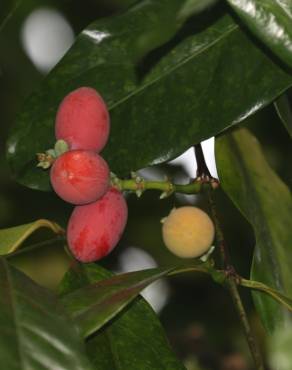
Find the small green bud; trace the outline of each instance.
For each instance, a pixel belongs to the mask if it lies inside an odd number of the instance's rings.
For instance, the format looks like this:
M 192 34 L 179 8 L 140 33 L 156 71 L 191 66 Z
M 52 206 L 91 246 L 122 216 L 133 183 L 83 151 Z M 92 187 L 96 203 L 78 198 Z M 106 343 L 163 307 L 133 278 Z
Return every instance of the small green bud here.
M 55 144 L 54 148 L 55 154 L 56 158 L 57 157 L 69 150 L 69 146 L 66 141 L 62 140 L 58 140 Z

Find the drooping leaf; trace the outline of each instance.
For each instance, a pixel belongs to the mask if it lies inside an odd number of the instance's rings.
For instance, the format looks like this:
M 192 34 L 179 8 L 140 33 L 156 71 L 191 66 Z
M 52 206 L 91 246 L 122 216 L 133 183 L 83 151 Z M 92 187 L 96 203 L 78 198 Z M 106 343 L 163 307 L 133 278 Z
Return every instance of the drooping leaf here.
M 66 93 L 82 85 L 89 85 L 99 90 L 109 106 L 111 117 L 111 136 L 103 154 L 113 172 L 124 177 L 132 170 L 159 163 L 174 157 L 193 144 L 214 135 L 228 127 L 239 122 L 270 102 L 291 85 L 292 81 L 290 74 L 283 70 L 249 40 L 229 16 L 224 16 L 203 30 L 193 30 L 194 34 L 186 38 L 155 65 L 148 75 L 141 80 L 139 70 L 141 57 L 164 43 L 174 35 L 178 27 L 177 18 L 185 2 L 180 0 L 143 1 L 123 14 L 110 19 L 96 22 L 83 31 L 65 57 L 46 79 L 41 86 L 24 104 L 24 109 L 19 116 L 8 143 L 8 156 L 12 169 L 18 180 L 29 187 L 45 190 L 50 189 L 48 173 L 35 167 L 35 154 L 54 145 L 54 118 L 58 105 Z
M 63 369 L 90 370 L 92 368 L 86 355 L 84 346 L 77 328 L 73 323 L 57 305 L 57 298 L 47 290 L 37 285 L 25 275 L 8 264 L 5 259 L 0 258 L 0 360 L 1 366 L 7 370 L 50 369 Z
M 87 352 L 96 370 L 110 369 L 113 370 L 158 370 L 162 369 L 179 370 L 185 369 L 176 358 L 169 346 L 168 342 L 160 323 L 157 317 L 151 308 L 143 298 L 139 296 L 126 308 L 117 316 L 95 334 L 91 336 L 87 342 Z M 102 280 L 112 277 L 110 273 L 99 266 L 91 264 L 92 265 L 79 265 L 74 267 L 66 276 L 61 287 L 62 298 L 66 298 L 66 292 L 70 295 L 89 284 L 102 284 Z M 109 284 L 108 289 L 112 289 Z M 123 297 L 121 292 L 120 299 Z
M 40 228 L 47 228 L 51 230 L 57 234 L 61 234 L 65 232 L 59 225 L 54 222 L 44 219 L 40 219 L 36 221 L 28 224 L 26 224 L 17 226 L 5 229 L 0 229 L 0 256 L 9 254 L 13 252 L 18 249 L 25 240 L 33 233 Z
M 256 243 L 251 273 L 251 278 L 267 285 L 292 298 L 292 287 L 291 283 L 292 275 L 291 265 L 292 261 L 292 250 L 291 246 L 292 234 L 292 224 L 291 220 L 292 208 L 292 199 L 290 191 L 287 187 L 268 164 L 255 137 L 246 129 L 240 129 L 219 138 L 216 143 L 217 166 L 223 189 L 238 208 L 253 226 L 256 238 Z M 264 293 L 254 293 L 253 297 L 258 311 L 267 330 L 271 332 L 283 324 L 288 316 L 288 311 Z
M 291 0 L 227 0 L 228 2 L 253 33 L 261 40 L 280 58 L 292 68 L 292 31 L 291 27 L 292 19 L 292 4 Z
M 167 275 L 172 275 L 187 271 L 197 271 L 207 273 L 210 271 L 209 262 L 202 262 L 199 260 L 193 262 L 191 266 L 173 268 L 157 268 L 137 271 L 116 275 L 105 280 L 100 281 L 94 284 L 88 285 L 67 295 L 62 298 L 62 304 L 66 310 L 78 323 L 81 331 L 85 337 L 99 329 L 120 312 L 125 307 L 134 300 L 142 290 L 155 281 Z M 66 288 L 67 280 L 63 281 L 63 289 Z
M 279 117 L 284 125 L 290 136 L 291 138 L 292 136 L 292 117 L 291 102 L 290 104 L 289 98 L 287 94 L 282 94 L 274 103 L 275 107 Z
M 150 284 L 168 273 L 171 269 L 152 269 L 148 270 L 143 270 L 115 276 L 95 284 L 89 285 L 63 297 L 62 303 L 66 310 L 78 323 L 82 333 L 85 337 L 96 331 L 117 314 L 126 306 L 146 287 Z

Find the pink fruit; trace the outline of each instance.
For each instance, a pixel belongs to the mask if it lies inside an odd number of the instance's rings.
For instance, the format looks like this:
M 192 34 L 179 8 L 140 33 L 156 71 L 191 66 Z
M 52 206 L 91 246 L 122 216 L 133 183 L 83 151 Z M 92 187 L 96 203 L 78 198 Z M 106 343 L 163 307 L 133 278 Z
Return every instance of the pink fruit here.
M 77 204 L 86 204 L 95 201 L 104 195 L 108 189 L 109 185 L 109 169 L 107 164 L 103 158 L 94 152 L 82 150 L 73 150 L 66 152 L 56 159 L 51 169 L 50 174 L 51 183 L 56 193 L 64 200 L 70 203 Z
M 78 149 L 91 150 L 99 152 L 103 149 L 108 139 L 110 126 L 109 114 L 105 103 L 99 94 L 93 88 L 87 87 L 81 87 L 68 94 L 63 100 L 58 108 L 55 125 L 55 133 L 57 140 L 62 139 L 66 141 L 71 149 Z
M 75 258 L 82 262 L 92 262 L 100 259 L 110 253 L 119 241 L 124 230 L 127 220 L 127 204 L 122 194 L 116 188 L 110 188 L 106 194 L 102 198 L 91 204 L 75 207 L 69 221 L 67 232 L 67 238 L 69 247 Z

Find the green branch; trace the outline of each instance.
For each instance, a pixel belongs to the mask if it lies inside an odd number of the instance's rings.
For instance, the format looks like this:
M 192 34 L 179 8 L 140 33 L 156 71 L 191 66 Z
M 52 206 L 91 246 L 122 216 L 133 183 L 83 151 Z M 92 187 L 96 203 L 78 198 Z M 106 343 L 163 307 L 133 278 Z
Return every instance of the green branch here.
M 145 190 L 158 190 L 162 192 L 160 199 L 166 198 L 175 192 L 186 194 L 196 194 L 201 192 L 204 187 L 210 187 L 215 190 L 218 186 L 218 182 L 216 179 L 210 178 L 206 180 L 199 177 L 195 179 L 189 183 L 184 185 L 172 183 L 170 180 L 160 181 L 150 181 L 145 179 L 141 177 L 135 173 L 132 173 L 132 179 L 121 179 L 112 174 L 111 181 L 112 185 L 121 191 L 134 191 L 139 198 Z
M 224 238 L 219 219 L 218 219 L 216 207 L 215 202 L 211 194 L 209 192 L 209 198 L 213 220 L 215 225 L 216 237 L 224 267 L 226 278 L 224 284 L 228 289 L 239 317 L 241 325 L 243 330 L 253 358 L 257 370 L 264 370 L 263 362 L 260 350 L 256 340 L 252 332 L 245 309 L 240 296 L 238 289 L 237 284 L 241 279 L 236 273 L 234 268 L 231 262 L 226 244 Z
M 241 324 L 245 334 L 248 344 L 256 366 L 256 370 L 264 370 L 263 360 L 257 343 L 253 334 L 248 320 L 247 315 L 240 296 L 238 290 L 235 280 L 231 277 L 226 281 L 226 285 L 230 293 L 235 307 L 239 316 Z

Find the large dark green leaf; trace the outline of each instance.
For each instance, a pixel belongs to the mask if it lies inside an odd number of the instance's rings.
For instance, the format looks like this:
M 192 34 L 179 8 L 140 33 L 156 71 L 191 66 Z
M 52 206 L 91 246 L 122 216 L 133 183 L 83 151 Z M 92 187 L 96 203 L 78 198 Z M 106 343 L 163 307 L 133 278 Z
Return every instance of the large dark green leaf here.
M 214 135 L 228 127 L 239 122 L 274 99 L 292 83 L 292 78 L 251 42 L 229 16 L 221 18 L 209 27 L 188 37 L 162 59 L 144 79 L 140 80 L 137 71 L 137 63 L 143 55 L 166 41 L 175 33 L 179 14 L 184 2 L 180 0 L 143 1 L 123 15 L 107 20 L 94 23 L 79 36 L 75 44 L 58 66 L 50 74 L 39 89 L 26 101 L 23 112 L 19 116 L 8 144 L 8 157 L 13 170 L 18 180 L 28 186 L 39 189 L 49 189 L 48 173 L 35 167 L 35 153 L 52 146 L 54 141 L 54 118 L 58 104 L 64 95 L 78 86 L 89 85 L 98 89 L 108 103 L 111 115 L 112 128 L 109 142 L 103 154 L 109 163 L 112 171 L 124 176 L 130 171 L 165 161 L 175 156 L 193 144 Z
M 289 99 L 288 94 L 282 94 L 274 103 L 275 107 L 279 117 L 281 120 L 290 136 L 291 138 L 292 136 L 292 113 L 291 104 Z
M 54 120 L 57 108 L 63 97 L 72 90 L 80 86 L 86 85 L 94 87 L 102 94 L 110 108 L 124 100 L 138 88 L 139 80 L 136 70 L 138 63 L 145 54 L 169 40 L 176 32 L 183 22 L 180 14 L 188 0 L 140 1 L 127 12 L 120 15 L 93 23 L 79 35 L 74 45 L 56 67 L 43 82 L 39 89 L 24 102 L 23 110 L 17 119 L 16 125 L 8 142 L 8 156 L 14 173 L 18 180 L 32 188 L 46 190 L 50 189 L 48 173 L 36 167 L 36 153 L 41 152 L 54 145 Z M 123 127 L 127 128 L 128 124 L 123 121 Z M 113 122 L 113 131 L 116 122 Z M 123 146 L 122 151 L 127 152 Z
M 170 348 L 160 323 L 152 309 L 143 298 L 137 297 L 132 304 L 122 311 L 119 315 L 90 338 L 87 344 L 87 350 L 96 370 L 102 370 L 106 369 L 117 370 L 159 370 L 163 369 L 176 370 L 183 370 L 184 368 L 175 357 Z M 63 295 L 69 292 L 70 296 L 75 289 L 80 290 L 82 286 L 90 284 L 98 284 L 98 281 L 111 277 L 111 274 L 97 265 L 80 265 L 73 268 L 66 276 L 61 287 L 61 291 Z M 110 285 L 107 289 L 111 290 Z
M 219 138 L 216 143 L 217 164 L 222 187 L 234 203 L 253 226 L 256 238 L 256 244 L 251 274 L 252 279 L 262 282 L 285 294 L 292 298 L 292 250 L 291 246 L 292 234 L 292 224 L 291 220 L 292 208 L 292 199 L 290 191 L 287 187 L 268 164 L 255 137 L 247 129 L 240 129 Z M 254 293 L 254 298 L 258 311 L 267 330 L 272 332 L 283 323 L 288 315 L 288 311 L 263 293 Z
M 291 0 L 227 0 L 228 2 L 255 35 L 260 39 L 280 58 L 292 68 L 292 30 L 291 26 L 292 22 L 292 4 Z
M 57 309 L 57 299 L 48 291 L 37 285 L 24 274 L 12 267 L 8 265 L 4 259 L 0 259 L 0 360 L 1 368 L 8 370 L 27 370 L 31 369 L 38 370 L 44 369 L 77 370 L 90 370 L 92 368 L 86 356 L 85 349 L 77 329 L 61 309 Z

